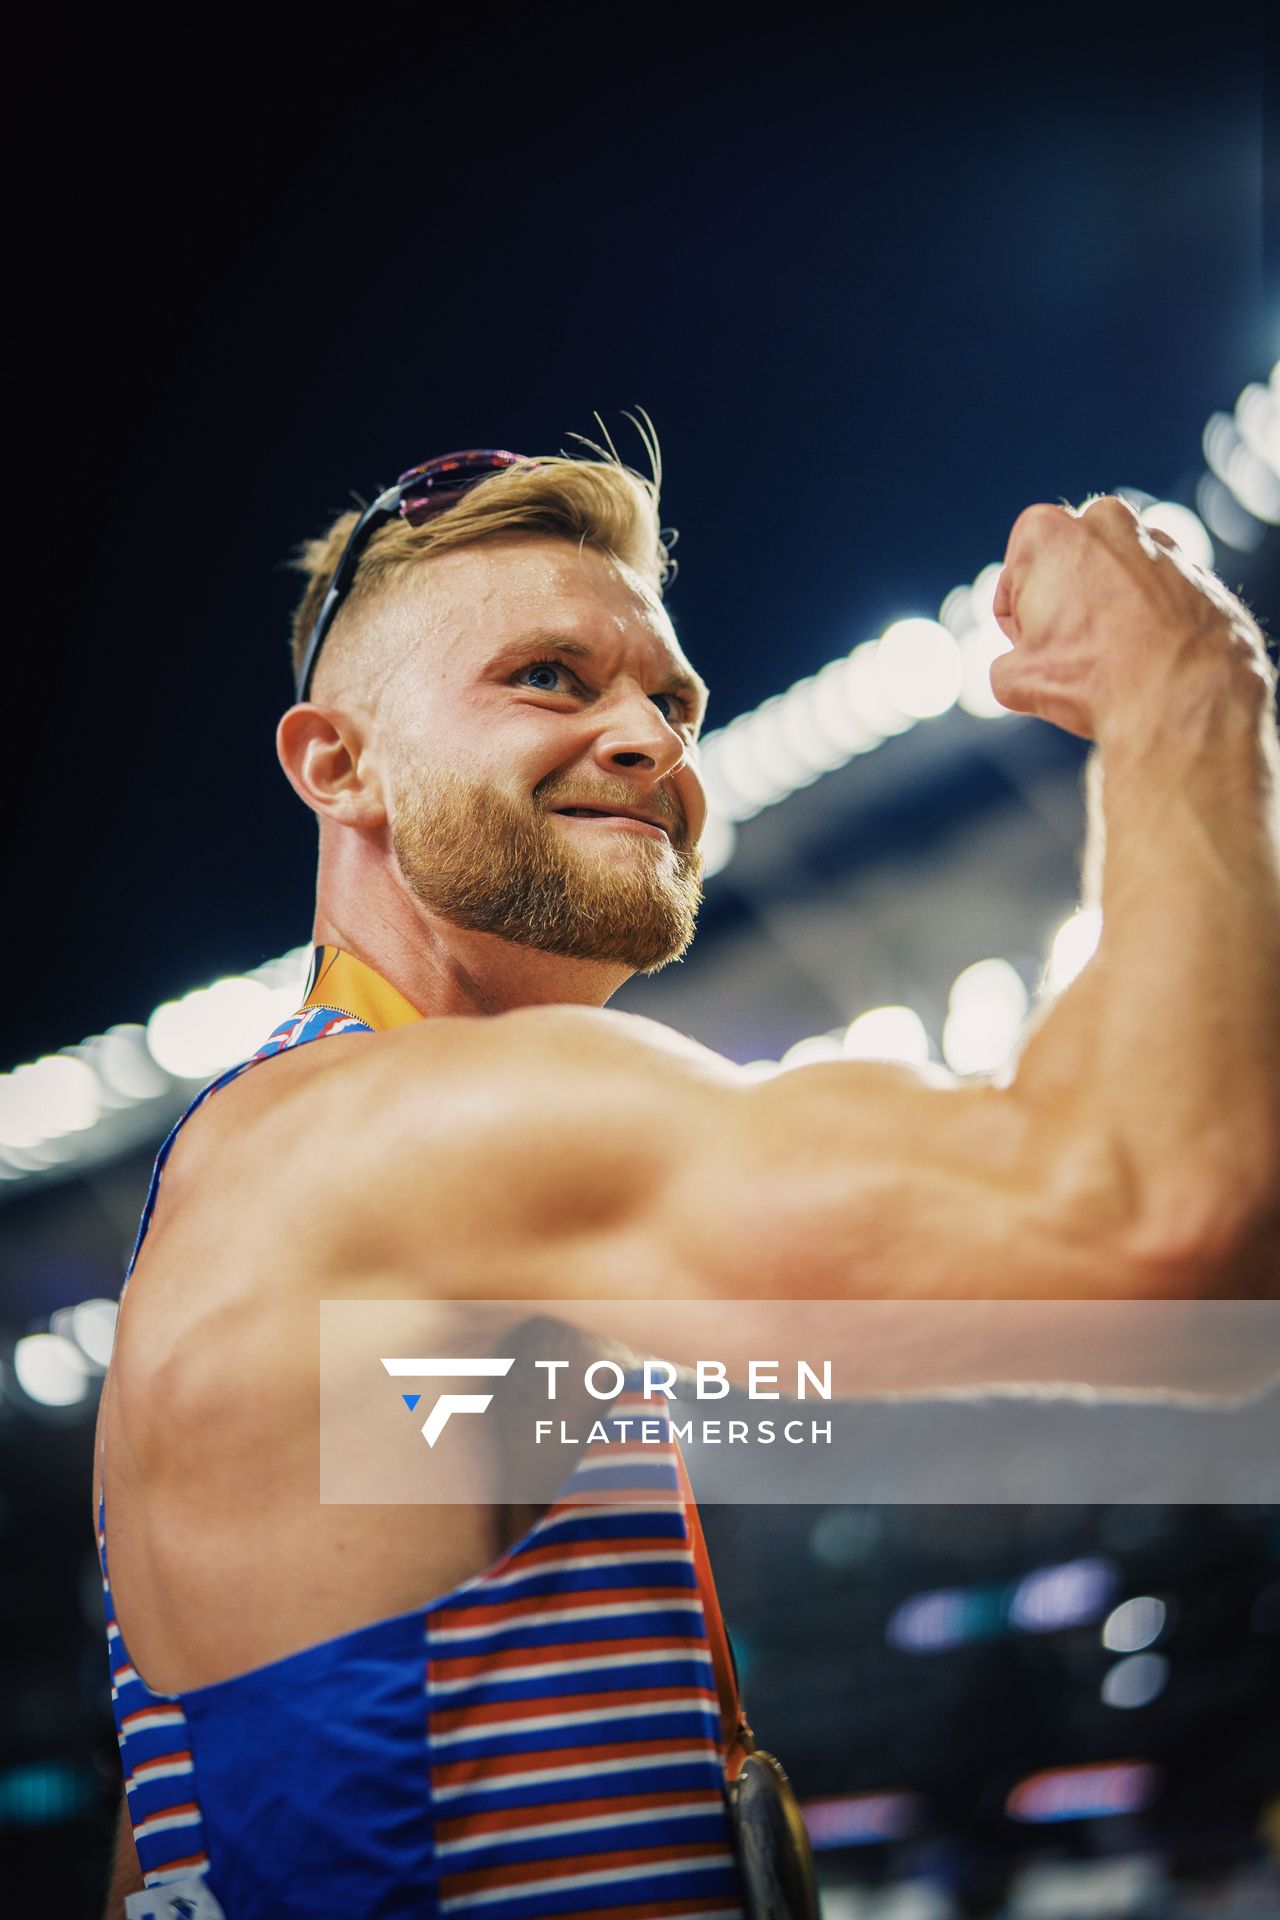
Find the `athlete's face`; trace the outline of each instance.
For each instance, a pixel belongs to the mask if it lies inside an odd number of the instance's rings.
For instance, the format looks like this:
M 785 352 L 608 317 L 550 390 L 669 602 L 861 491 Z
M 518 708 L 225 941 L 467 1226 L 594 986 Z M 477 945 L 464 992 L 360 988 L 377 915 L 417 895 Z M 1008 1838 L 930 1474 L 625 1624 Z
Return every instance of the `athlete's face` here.
M 401 663 L 378 705 L 386 727 L 392 843 L 404 880 L 421 902 L 453 923 L 567 957 L 609 961 L 649 972 L 682 955 L 691 940 L 701 891 L 700 838 L 707 814 L 695 747 L 707 692 L 685 658 L 661 604 L 630 571 L 592 549 L 555 537 L 520 535 L 441 555 L 403 582 L 389 615 L 409 629 Z

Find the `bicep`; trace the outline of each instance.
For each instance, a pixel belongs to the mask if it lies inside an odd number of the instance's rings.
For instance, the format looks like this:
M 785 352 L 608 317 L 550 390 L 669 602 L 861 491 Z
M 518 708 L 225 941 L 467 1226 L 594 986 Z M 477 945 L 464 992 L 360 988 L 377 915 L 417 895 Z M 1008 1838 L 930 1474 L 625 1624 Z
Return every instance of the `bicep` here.
M 1195 1384 L 1180 1358 L 1104 1351 L 1097 1303 L 1143 1299 L 1152 1277 L 1130 1250 L 1124 1187 L 1103 1134 L 1087 1138 L 1051 1109 L 1033 1111 L 1010 1089 L 853 1062 L 797 1069 L 758 1084 L 717 1058 L 633 1039 L 629 1023 L 554 1020 L 531 1020 L 501 1047 L 499 1021 L 486 1022 L 485 1050 L 438 1068 L 402 1097 L 389 1079 L 373 1152 L 333 1173 L 321 1215 L 346 1237 L 334 1293 L 538 1307 L 593 1334 L 686 1366 L 717 1353 L 737 1376 L 782 1345 L 834 1355 L 843 1393 L 918 1391 L 1010 1381 L 1077 1381 L 1105 1387 Z
M 339 1134 L 315 1130 L 341 1150 L 312 1171 L 312 1186 L 346 1270 L 362 1264 L 372 1276 L 414 1271 L 462 1297 L 527 1297 L 597 1291 L 603 1279 L 671 1297 L 999 1297 L 1102 1289 L 1098 1246 L 1118 1203 L 1109 1161 L 1005 1089 L 871 1063 L 810 1066 L 754 1083 L 730 1063 L 641 1020 L 559 1007 L 458 1024 L 434 1035 L 413 1028 L 371 1060 L 366 1084 L 345 1090 L 346 1121 Z
M 799 1068 L 743 1090 L 729 1137 L 704 1153 L 704 1219 L 719 1218 L 731 1227 L 723 1251 L 765 1291 L 867 1299 L 996 1299 L 1086 1297 L 1115 1293 L 1124 1241 L 1125 1197 L 1104 1131 L 1092 1138 L 1050 1107 L 1032 1108 L 1011 1088 L 876 1063 L 849 1062 Z

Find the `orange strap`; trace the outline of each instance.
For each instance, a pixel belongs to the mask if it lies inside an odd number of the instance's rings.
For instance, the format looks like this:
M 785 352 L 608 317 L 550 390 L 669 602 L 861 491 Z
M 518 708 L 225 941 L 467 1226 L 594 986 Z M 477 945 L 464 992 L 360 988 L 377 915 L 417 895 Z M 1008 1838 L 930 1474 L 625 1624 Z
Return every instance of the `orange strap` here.
M 720 1704 L 722 1739 L 726 1764 L 726 1778 L 731 1781 L 736 1778 L 745 1757 L 757 1747 L 741 1701 L 733 1661 L 699 1513 L 684 1460 L 677 1445 L 674 1450 L 677 1475 L 683 1496 L 691 1546 L 703 1607 L 712 1662 Z

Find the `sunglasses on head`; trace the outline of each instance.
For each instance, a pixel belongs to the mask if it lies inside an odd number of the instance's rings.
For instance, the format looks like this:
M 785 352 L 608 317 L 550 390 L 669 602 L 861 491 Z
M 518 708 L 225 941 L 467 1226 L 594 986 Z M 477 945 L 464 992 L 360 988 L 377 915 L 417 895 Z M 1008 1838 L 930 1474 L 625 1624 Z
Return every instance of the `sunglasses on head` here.
M 505 450 L 485 449 L 449 453 L 409 469 L 365 508 L 346 542 L 311 633 L 296 679 L 296 700 L 307 700 L 317 659 L 341 603 L 350 590 L 362 554 L 376 531 L 398 515 L 416 527 L 454 506 L 473 486 L 492 474 L 514 465 L 536 465 L 525 457 Z

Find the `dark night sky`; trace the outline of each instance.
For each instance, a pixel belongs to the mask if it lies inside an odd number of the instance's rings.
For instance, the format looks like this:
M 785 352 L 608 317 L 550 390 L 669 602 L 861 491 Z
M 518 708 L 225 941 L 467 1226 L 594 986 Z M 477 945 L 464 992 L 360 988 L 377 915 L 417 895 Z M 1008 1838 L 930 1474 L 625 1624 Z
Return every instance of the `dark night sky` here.
M 546 34 L 492 20 L 429 32 L 373 15 L 306 57 L 267 28 L 128 44 L 124 27 L 32 67 L 41 131 L 11 189 L 8 216 L 29 318 L 10 381 L 30 410 L 9 664 L 18 775 L 4 835 L 22 985 L 5 993 L 0 1066 L 70 1041 L 308 937 L 313 830 L 275 767 L 271 730 L 287 694 L 288 549 L 340 507 L 414 461 L 466 444 L 548 451 L 639 401 L 656 419 L 668 468 L 663 518 L 682 530 L 672 610 L 687 649 L 713 684 L 716 725 L 905 612 L 933 612 L 945 590 L 997 555 L 1023 504 L 1128 483 L 1175 492 L 1197 470 L 1202 423 L 1276 357 L 1264 293 L 1262 8 L 1227 4 L 1177 22 L 1146 10 L 1127 24 L 1081 9 L 1035 31 L 880 34 L 806 25 L 717 37 L 651 11 Z

